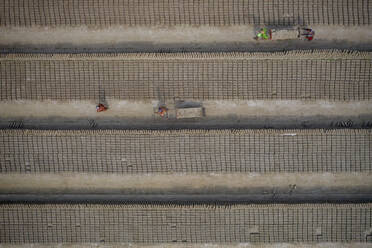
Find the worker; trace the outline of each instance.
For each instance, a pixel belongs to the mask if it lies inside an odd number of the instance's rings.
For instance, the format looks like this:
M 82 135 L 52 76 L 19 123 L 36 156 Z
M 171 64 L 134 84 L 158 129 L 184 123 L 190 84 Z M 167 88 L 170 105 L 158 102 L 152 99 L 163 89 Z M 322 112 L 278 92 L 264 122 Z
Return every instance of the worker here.
M 102 112 L 107 110 L 108 109 L 104 104 L 100 103 L 96 106 L 96 111 L 98 112 Z
M 262 28 L 258 34 L 257 33 L 257 38 L 263 39 L 264 40 L 268 40 L 269 38 L 268 34 L 267 33 L 268 29 L 267 31 L 267 28 Z
M 308 28 L 303 28 L 304 32 L 304 33 L 301 34 L 309 41 L 313 40 L 315 33 L 312 29 Z
M 158 109 L 158 112 L 157 112 L 161 117 L 165 117 L 167 113 L 168 109 L 164 106 L 160 106 Z

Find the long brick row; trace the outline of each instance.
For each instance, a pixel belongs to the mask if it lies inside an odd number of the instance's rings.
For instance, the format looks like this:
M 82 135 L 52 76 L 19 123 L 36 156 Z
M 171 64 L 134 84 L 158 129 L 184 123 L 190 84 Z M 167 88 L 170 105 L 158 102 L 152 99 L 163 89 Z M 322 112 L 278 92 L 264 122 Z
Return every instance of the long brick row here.
M 281 25 L 312 25 L 316 24 L 335 25 L 372 25 L 372 5 L 371 0 L 243 0 L 159 0 L 155 1 L 139 0 L 135 1 L 127 0 L 70 0 L 60 1 L 38 0 L 1 0 L 0 5 L 0 26 L 77 26 L 81 25 L 100 26 L 128 25 L 132 26 L 179 25 L 208 25 L 215 26 L 252 24 Z
M 102 97 L 126 100 L 187 99 L 202 100 L 304 100 L 359 101 L 372 99 L 372 61 L 370 53 L 351 54 L 336 52 L 305 52 L 270 54 L 231 53 L 221 54 L 162 54 L 132 55 L 128 54 L 110 55 L 40 55 L 36 56 L 26 55 L 16 55 L 4 56 L 0 58 L 0 100 L 97 100 Z
M 316 130 L 293 130 L 277 131 L 251 130 L 231 131 L 227 130 L 213 131 L 193 130 L 171 131 L 71 131 L 4 130 L 0 132 L 0 173 L 63 173 L 67 172 L 135 174 L 146 173 L 208 173 L 212 172 L 221 173 L 228 173 L 309 172 L 372 172 L 372 134 L 370 130 L 336 130 L 332 131 Z
M 165 243 L 172 242 L 195 243 L 227 243 L 250 242 L 348 242 L 372 242 L 372 204 L 362 204 L 336 205 L 328 204 L 290 205 L 239 205 L 230 207 L 202 206 L 174 206 L 138 205 L 65 205 L 0 205 L 0 242 L 17 244 L 26 243 L 109 243 L 124 242 L 147 243 Z

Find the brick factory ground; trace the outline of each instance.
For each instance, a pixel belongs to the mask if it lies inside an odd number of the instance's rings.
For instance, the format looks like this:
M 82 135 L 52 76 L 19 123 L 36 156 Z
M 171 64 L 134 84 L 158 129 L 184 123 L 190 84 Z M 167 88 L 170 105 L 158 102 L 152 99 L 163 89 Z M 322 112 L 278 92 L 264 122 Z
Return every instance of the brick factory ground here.
M 372 148 L 372 2 L 368 0 L 169 0 L 147 1 L 117 0 L 88 0 L 49 1 L 39 0 L 2 0 L 0 7 L 0 248 L 139 247 L 157 248 L 190 247 L 216 248 L 227 247 L 254 248 L 259 247 L 304 248 L 369 247 L 372 236 L 371 174 Z M 255 30 L 265 25 L 312 27 L 315 31 L 315 39 L 311 42 L 300 40 L 259 42 L 252 39 Z M 189 104 L 202 104 L 207 117 L 189 120 L 162 119 L 153 112 L 160 101 L 168 104 L 173 112 L 178 100 L 184 100 Z M 101 113 L 95 112 L 95 105 L 102 100 L 108 102 L 109 110 Z M 238 243 L 247 242 L 274 242 L 270 244 Z

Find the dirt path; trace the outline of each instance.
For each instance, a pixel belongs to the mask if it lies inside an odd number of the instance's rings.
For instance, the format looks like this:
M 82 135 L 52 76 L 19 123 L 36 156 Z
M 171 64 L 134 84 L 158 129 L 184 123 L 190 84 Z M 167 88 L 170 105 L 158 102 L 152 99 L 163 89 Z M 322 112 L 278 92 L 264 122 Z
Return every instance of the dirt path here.
M 0 27 L 0 48 L 10 51 L 16 47 L 18 51 L 39 52 L 102 52 L 106 51 L 121 52 L 154 52 L 205 51 L 273 51 L 303 49 L 338 49 L 371 50 L 372 36 L 372 28 L 368 26 L 351 27 L 339 26 L 311 26 L 316 32 L 315 41 L 309 42 L 300 40 L 286 41 L 275 41 L 260 42 L 253 40 L 255 26 L 204 27 L 194 27 L 176 26 L 171 28 L 163 27 L 112 27 L 105 29 L 82 27 L 52 28 L 48 27 L 40 28 L 25 28 L 17 27 L 9 28 Z
M 355 116 L 372 113 L 372 101 L 340 102 L 316 101 L 276 101 L 270 100 L 258 101 L 206 101 L 202 103 L 207 117 L 218 117 L 225 118 L 230 116 L 243 117 L 262 116 L 260 117 L 284 115 L 285 116 L 314 116 L 318 115 L 329 116 Z M 158 103 L 157 101 L 139 102 L 112 100 L 108 99 L 109 107 L 108 111 L 97 113 L 95 107 L 97 103 L 86 101 L 72 101 L 68 102 L 48 101 L 5 101 L 1 102 L 0 115 L 3 118 L 28 118 L 32 117 L 36 118 L 43 117 L 83 117 L 87 118 L 108 117 L 131 118 L 155 118 L 154 110 Z
M 314 195 L 318 194 L 363 193 L 369 193 L 368 189 L 372 187 L 371 175 L 368 173 L 298 173 L 270 173 L 260 174 L 256 173 L 244 174 L 220 174 L 216 173 L 204 174 L 152 174 L 130 175 L 100 174 L 84 174 L 80 173 L 66 174 L 39 174 L 35 175 L 5 174 L 0 174 L 0 193 L 52 193 L 56 194 L 61 193 L 65 194 L 78 193 L 93 193 L 100 194 L 104 193 L 119 194 L 220 194 L 268 194 L 270 195 L 278 193 L 285 194 L 292 193 Z

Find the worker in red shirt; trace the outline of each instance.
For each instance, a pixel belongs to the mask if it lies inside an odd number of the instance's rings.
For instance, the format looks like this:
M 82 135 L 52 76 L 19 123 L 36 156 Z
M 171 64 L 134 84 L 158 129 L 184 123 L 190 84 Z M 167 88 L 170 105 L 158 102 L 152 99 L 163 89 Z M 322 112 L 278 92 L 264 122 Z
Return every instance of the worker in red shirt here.
M 301 34 L 309 41 L 313 40 L 315 33 L 312 29 L 308 28 L 304 28 L 303 31 L 304 29 L 304 33 Z
M 96 111 L 98 112 L 102 112 L 107 110 L 108 109 L 104 104 L 100 103 L 96 106 Z

